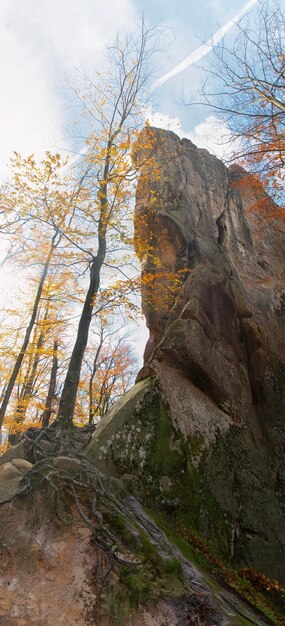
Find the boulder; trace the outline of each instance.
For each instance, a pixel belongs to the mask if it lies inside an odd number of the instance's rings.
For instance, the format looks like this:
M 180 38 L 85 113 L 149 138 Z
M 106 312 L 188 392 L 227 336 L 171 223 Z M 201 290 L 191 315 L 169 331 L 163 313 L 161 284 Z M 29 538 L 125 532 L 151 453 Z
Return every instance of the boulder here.
M 10 462 L 3 463 L 0 467 L 0 504 L 7 500 L 11 500 L 21 489 L 21 485 L 20 484 L 24 474 L 32 467 L 32 464 L 28 462 L 23 459 L 14 459 Z

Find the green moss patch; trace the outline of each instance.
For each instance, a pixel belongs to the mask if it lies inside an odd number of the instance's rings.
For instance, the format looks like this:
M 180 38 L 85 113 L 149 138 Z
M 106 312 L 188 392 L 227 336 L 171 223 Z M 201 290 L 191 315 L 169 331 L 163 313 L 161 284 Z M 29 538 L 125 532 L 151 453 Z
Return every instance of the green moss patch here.
M 141 565 L 136 569 L 125 566 L 121 569 L 120 578 L 127 590 L 130 605 L 136 610 L 140 604 L 146 604 L 159 598 L 181 596 L 183 592 L 183 576 L 181 562 L 176 558 L 162 558 L 145 534 L 141 531 L 142 545 L 137 555 L 141 561 Z
M 211 577 L 206 579 L 210 587 L 215 591 L 219 589 L 221 585 L 234 592 L 271 624 L 275 626 L 285 626 L 285 588 L 277 581 L 271 579 L 250 568 L 245 568 L 237 570 L 225 563 L 218 554 L 213 544 L 203 538 L 193 529 L 185 528 L 165 514 L 153 511 L 149 512 L 166 534 L 171 542 L 179 548 L 186 558 L 196 565 L 203 573 L 207 572 Z M 243 621 L 240 616 L 236 623 L 240 626 L 248 624 L 248 620 Z

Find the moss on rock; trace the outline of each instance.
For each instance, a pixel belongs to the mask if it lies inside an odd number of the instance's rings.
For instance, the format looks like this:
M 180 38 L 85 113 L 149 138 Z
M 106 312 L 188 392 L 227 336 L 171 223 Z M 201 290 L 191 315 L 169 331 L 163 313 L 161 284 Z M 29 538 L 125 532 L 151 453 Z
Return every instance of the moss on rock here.
M 157 380 L 153 378 L 138 383 L 113 410 L 111 418 L 101 424 L 88 450 L 89 456 L 98 461 L 105 471 L 118 476 L 131 476 L 135 494 L 145 503 L 160 509 L 164 500 L 180 502 L 173 514 L 179 525 L 199 531 L 205 538 L 212 540 L 222 558 L 239 567 L 249 566 L 282 580 L 284 573 L 284 556 L 278 543 L 283 523 L 282 513 L 276 493 L 276 472 L 270 468 L 258 427 L 251 435 L 248 428 L 234 423 L 223 433 L 217 424 L 215 436 L 210 442 L 201 434 L 186 438 L 175 425 L 169 407 L 164 399 Z

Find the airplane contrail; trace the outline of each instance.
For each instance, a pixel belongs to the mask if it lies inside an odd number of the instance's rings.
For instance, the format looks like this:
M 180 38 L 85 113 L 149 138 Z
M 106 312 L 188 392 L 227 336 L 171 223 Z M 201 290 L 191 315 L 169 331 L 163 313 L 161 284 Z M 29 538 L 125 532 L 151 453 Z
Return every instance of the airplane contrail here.
M 259 0 L 249 0 L 244 6 L 238 14 L 237 14 L 215 33 L 211 37 L 206 43 L 200 46 L 167 73 L 155 81 L 150 88 L 150 92 L 152 92 L 162 85 L 168 80 L 201 59 L 209 53 L 216 44 L 220 42 L 223 37 L 234 25 L 237 22 L 242 18 L 244 14 L 252 8 Z M 80 151 L 78 155 L 76 155 L 65 165 L 61 167 L 62 173 L 80 159 L 87 151 L 87 147 L 83 147 Z
M 237 14 L 215 33 L 211 37 L 206 43 L 200 46 L 168 72 L 154 82 L 150 89 L 151 93 L 152 92 L 162 85 L 168 80 L 179 73 L 203 58 L 205 56 L 212 50 L 214 46 L 220 42 L 223 37 L 243 16 L 247 12 L 259 1 L 257 0 L 249 0 L 244 6 L 238 14 Z
M 65 164 L 60 167 L 60 176 L 63 176 L 65 173 L 67 171 L 83 156 L 87 153 L 88 148 L 85 145 L 79 152 L 70 158 Z

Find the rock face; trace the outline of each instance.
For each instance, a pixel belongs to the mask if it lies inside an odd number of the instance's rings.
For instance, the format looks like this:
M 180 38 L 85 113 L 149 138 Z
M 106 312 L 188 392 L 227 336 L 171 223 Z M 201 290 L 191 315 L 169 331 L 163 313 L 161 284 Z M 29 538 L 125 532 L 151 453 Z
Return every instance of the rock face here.
M 278 209 L 253 178 L 238 166 L 227 169 L 220 160 L 169 131 L 147 128 L 140 137 L 134 159 L 141 172 L 137 190 L 135 221 L 137 250 L 143 265 L 143 308 L 150 334 L 146 348 L 144 366 L 138 378 L 144 382 L 143 393 L 139 387 L 137 406 L 132 400 L 101 424 L 90 448 L 90 455 L 98 454 L 109 470 L 139 477 L 140 485 L 156 498 L 180 499 L 181 505 L 175 516 L 177 524 L 195 528 L 205 537 L 213 540 L 221 555 L 237 567 L 250 566 L 280 580 L 285 581 L 285 493 L 284 380 L 285 339 L 284 328 L 285 295 L 284 276 L 285 247 L 284 226 L 276 216 Z
M 204 150 L 199 150 L 188 140 L 178 138 L 174 133 L 158 129 L 151 129 L 143 131 L 134 159 L 141 168 L 141 174 L 138 185 L 135 218 L 137 249 L 143 261 L 144 272 L 150 273 L 154 271 L 176 272 L 184 269 L 190 273 L 177 300 L 178 292 L 173 293 L 173 305 L 176 299 L 176 307 L 170 316 L 170 308 L 160 311 L 155 298 L 155 312 L 151 310 L 147 297 L 143 298 L 143 306 L 150 332 L 150 338 L 146 352 L 146 362 L 153 346 L 157 344 L 167 326 L 178 318 L 186 319 L 189 312 L 189 301 L 194 312 L 194 305 L 192 301 L 195 297 L 196 317 L 208 317 L 208 325 L 215 327 L 216 333 L 237 351 L 232 325 L 235 321 L 234 307 L 242 320 L 252 318 L 270 343 L 270 347 L 285 360 L 284 312 L 285 308 L 285 251 L 284 247 L 285 231 L 284 221 L 271 218 L 277 212 L 274 204 L 257 182 L 238 166 L 233 166 L 228 170 L 221 161 Z M 154 145 L 155 151 L 150 162 L 144 158 L 150 150 L 144 150 L 144 145 Z M 244 334 L 253 337 L 246 321 Z

